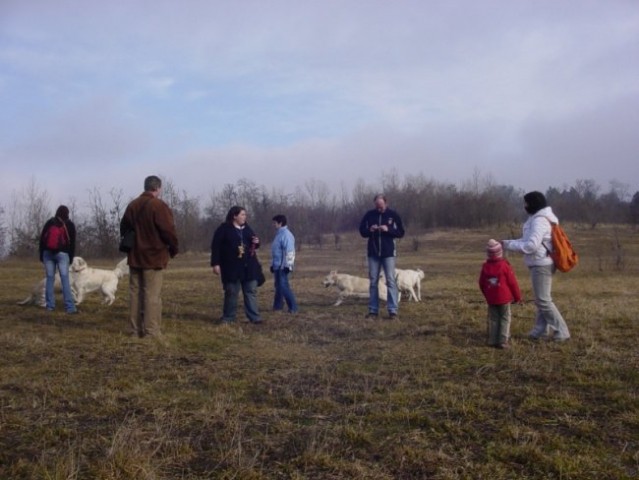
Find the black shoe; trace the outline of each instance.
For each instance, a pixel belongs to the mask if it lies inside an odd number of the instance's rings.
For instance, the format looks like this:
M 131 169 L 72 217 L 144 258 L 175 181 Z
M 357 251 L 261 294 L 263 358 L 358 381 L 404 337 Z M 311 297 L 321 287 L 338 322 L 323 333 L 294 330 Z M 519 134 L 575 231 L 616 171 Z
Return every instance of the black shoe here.
M 70 315 L 73 315 L 81 313 L 77 310 L 72 310 L 74 311 L 67 311 L 66 313 Z
M 365 318 L 370 319 L 376 319 L 378 318 L 378 314 L 373 312 L 369 312 L 366 316 L 365 314 Z
M 252 324 L 259 325 L 263 323 L 264 322 L 260 319 L 256 320 L 251 320 L 250 323 Z
M 393 320 L 398 318 L 398 314 L 396 312 L 392 312 L 390 313 L 389 314 L 389 320 Z

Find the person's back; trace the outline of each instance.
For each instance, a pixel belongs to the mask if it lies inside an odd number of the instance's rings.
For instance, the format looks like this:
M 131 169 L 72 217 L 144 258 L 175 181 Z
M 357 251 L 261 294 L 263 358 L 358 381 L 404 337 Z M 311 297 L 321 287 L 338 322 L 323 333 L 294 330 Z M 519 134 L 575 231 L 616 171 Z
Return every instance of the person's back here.
M 133 334 L 141 338 L 147 335 L 162 340 L 161 327 L 162 308 L 161 293 L 163 278 L 163 269 L 167 267 L 169 259 L 178 254 L 178 240 L 171 210 L 159 197 L 161 193 L 161 181 L 156 175 L 145 178 L 143 194 L 128 204 L 120 224 L 120 233 L 123 234 L 131 229 L 135 230 L 135 241 L 133 247 L 127 254 L 130 273 L 130 321 Z

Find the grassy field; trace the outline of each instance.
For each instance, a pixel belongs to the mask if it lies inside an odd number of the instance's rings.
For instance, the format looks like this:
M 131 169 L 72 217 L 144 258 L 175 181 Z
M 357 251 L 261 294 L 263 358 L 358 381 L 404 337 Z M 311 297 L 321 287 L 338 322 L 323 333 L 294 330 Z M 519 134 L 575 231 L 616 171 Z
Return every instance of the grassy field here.
M 214 325 L 221 312 L 221 286 L 211 273 L 206 253 L 178 256 L 165 273 L 164 326 L 168 345 L 127 337 L 127 280 L 122 280 L 115 304 L 103 307 L 97 294 L 90 294 L 76 317 L 17 305 L 43 273 L 38 261 L 6 261 L 0 264 L 0 479 L 625 479 L 639 478 L 639 234 L 624 228 L 602 227 L 596 230 L 568 229 L 583 259 L 577 270 L 555 276 L 554 297 L 574 336 L 567 344 L 533 343 L 526 339 L 534 313 L 528 276 L 519 256 L 511 256 L 527 303 L 513 307 L 513 348 L 505 352 L 485 346 L 486 307 L 476 284 L 488 237 L 510 237 L 506 227 L 489 231 L 440 231 L 402 240 L 398 267 L 423 267 L 422 303 L 401 303 L 399 320 L 366 320 L 366 300 L 350 300 L 335 308 L 336 291 L 322 288 L 321 280 L 332 269 L 365 276 L 364 240 L 354 236 L 343 239 L 341 250 L 302 248 L 292 283 L 302 307 L 299 316 L 271 313 L 272 279 L 259 290 L 265 325 Z M 117 260 L 86 259 L 93 266 L 113 268 Z

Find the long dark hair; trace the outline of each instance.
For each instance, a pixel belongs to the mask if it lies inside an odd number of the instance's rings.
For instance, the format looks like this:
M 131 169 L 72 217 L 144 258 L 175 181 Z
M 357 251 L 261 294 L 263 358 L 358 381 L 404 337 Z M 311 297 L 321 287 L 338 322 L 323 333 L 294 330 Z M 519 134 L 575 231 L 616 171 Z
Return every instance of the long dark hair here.
M 240 206 L 232 206 L 229 210 L 226 216 L 226 223 L 232 224 L 235 217 L 241 212 L 246 210 L 244 207 Z

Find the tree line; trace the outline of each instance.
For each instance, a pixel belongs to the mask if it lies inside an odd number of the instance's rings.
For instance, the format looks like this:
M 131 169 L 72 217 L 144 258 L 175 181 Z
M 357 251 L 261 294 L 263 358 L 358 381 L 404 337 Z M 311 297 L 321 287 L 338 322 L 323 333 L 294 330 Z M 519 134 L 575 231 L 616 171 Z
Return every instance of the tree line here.
M 164 179 L 162 198 L 173 210 L 182 252 L 208 250 L 213 232 L 232 205 L 241 205 L 247 209 L 251 226 L 267 243 L 273 237 L 272 216 L 282 213 L 287 216 L 291 230 L 295 233 L 299 248 L 309 247 L 320 248 L 327 244 L 340 249 L 342 234 L 356 230 L 365 211 L 371 208 L 374 195 L 380 192 L 387 194 L 391 207 L 399 212 L 408 231 L 417 234 L 439 228 L 478 228 L 516 223 L 524 221 L 523 200 L 524 191 L 510 186 L 496 184 L 491 178 L 475 173 L 472 178 L 460 185 L 439 182 L 420 174 L 401 177 L 395 172 L 383 173 L 378 187 L 359 179 L 349 192 L 342 186 L 336 191 L 320 180 L 309 180 L 289 193 L 261 185 L 244 178 L 210 193 L 208 198 L 194 197 L 170 180 Z M 631 196 L 627 185 L 613 180 L 605 193 L 594 180 L 577 180 L 573 186 L 549 188 L 545 193 L 549 203 L 563 222 L 575 222 L 594 229 L 601 223 L 609 223 L 639 225 L 639 191 Z M 113 188 L 107 192 L 94 188 L 88 192 L 88 201 L 81 207 L 73 197 L 67 202 L 77 229 L 77 254 L 88 257 L 106 258 L 118 256 L 119 222 L 129 201 L 120 190 Z M 49 193 L 32 179 L 22 191 L 14 194 L 9 205 L 0 207 L 0 254 L 21 257 L 34 256 L 37 252 L 40 230 L 57 206 L 51 202 Z

